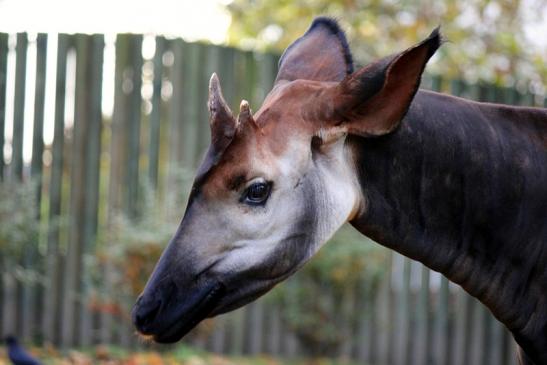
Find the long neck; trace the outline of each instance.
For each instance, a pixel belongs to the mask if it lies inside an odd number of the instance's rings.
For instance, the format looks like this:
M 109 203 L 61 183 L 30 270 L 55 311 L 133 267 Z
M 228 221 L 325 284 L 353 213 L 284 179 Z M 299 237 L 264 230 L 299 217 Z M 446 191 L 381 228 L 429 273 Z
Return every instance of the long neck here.
M 348 141 L 355 152 L 364 204 L 360 214 L 351 222 L 358 230 L 380 243 L 422 263 L 441 273 L 487 305 L 497 318 L 506 324 L 522 347 L 535 358 L 547 364 L 547 223 L 547 113 L 539 109 L 510 108 L 472 102 L 439 94 L 420 91 L 400 127 L 393 134 L 371 139 L 353 137 Z

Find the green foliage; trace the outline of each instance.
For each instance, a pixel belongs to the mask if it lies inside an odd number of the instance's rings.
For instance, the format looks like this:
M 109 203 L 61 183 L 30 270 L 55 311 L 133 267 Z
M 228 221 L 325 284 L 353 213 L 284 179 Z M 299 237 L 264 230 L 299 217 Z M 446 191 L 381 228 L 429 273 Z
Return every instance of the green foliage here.
M 283 311 L 284 320 L 295 332 L 309 354 L 315 356 L 324 356 L 336 354 L 339 346 L 348 340 L 341 326 L 349 326 L 357 321 L 360 311 L 353 310 L 357 299 L 367 298 L 376 287 L 387 268 L 385 264 L 387 251 L 363 236 L 349 225 L 345 225 L 295 277 L 285 284 L 278 287 L 274 296 L 284 304 Z
M 510 85 L 521 79 L 533 81 L 532 86 L 542 94 L 547 76 L 546 50 L 534 44 L 526 35 L 525 28 L 541 22 L 542 11 L 547 5 L 547 0 L 516 1 L 506 0 L 471 0 L 467 1 L 447 0 L 440 1 L 362 0 L 273 0 L 269 1 L 235 0 L 227 7 L 233 17 L 229 33 L 229 42 L 240 47 L 281 51 L 305 31 L 315 16 L 326 14 L 339 19 L 349 38 L 356 60 L 365 63 L 402 50 L 428 35 L 433 28 L 440 24 L 448 43 L 442 47 L 436 60 L 432 60 L 429 70 L 449 77 L 475 81 L 479 79 Z
M 36 187 L 33 183 L 10 182 L 0 182 L 0 251 L 3 257 L 10 257 L 12 261 L 19 259 L 29 245 L 38 245 L 39 225 L 37 218 Z
M 163 250 L 176 230 L 176 222 L 166 216 L 163 206 L 152 191 L 148 190 L 145 195 L 143 206 L 143 214 L 138 219 L 131 219 L 120 213 L 111 220 L 101 236 L 95 262 L 96 268 L 95 272 L 102 274 L 104 268 L 108 268 L 109 279 L 112 284 L 111 290 L 107 295 L 114 299 L 126 298 L 131 301 L 141 292 Z

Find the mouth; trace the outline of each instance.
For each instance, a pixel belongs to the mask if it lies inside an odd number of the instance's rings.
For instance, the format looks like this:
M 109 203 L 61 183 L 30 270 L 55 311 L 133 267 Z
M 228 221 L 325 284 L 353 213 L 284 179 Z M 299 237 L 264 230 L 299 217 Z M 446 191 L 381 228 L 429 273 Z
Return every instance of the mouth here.
M 223 297 L 225 290 L 225 286 L 221 283 L 216 283 L 209 289 L 204 290 L 202 294 L 195 299 L 190 305 L 186 304 L 180 308 L 174 308 L 162 319 L 167 323 L 173 324 L 157 333 L 152 334 L 152 338 L 155 342 L 165 344 L 177 342 L 195 327 L 199 323 L 210 315 L 218 303 L 219 299 Z

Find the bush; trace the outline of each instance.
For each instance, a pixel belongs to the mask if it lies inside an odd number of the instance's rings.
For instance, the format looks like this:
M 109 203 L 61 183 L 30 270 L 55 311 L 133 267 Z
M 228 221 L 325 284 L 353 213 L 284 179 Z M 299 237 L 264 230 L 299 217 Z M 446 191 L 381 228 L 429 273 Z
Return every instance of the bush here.
M 0 252 L 2 252 L 2 257 L 15 261 L 20 259 L 28 245 L 37 245 L 39 233 L 39 223 L 37 219 L 37 214 L 36 187 L 33 183 L 11 182 L 0 182 Z
M 288 326 L 295 332 L 304 349 L 312 356 L 332 356 L 337 354 L 341 345 L 349 340 L 352 331 L 341 330 L 354 327 L 361 311 L 355 309 L 356 299 L 371 297 L 387 268 L 385 264 L 387 251 L 363 236 L 349 225 L 345 225 L 293 279 L 277 288 L 275 297 L 284 304 L 283 317 Z

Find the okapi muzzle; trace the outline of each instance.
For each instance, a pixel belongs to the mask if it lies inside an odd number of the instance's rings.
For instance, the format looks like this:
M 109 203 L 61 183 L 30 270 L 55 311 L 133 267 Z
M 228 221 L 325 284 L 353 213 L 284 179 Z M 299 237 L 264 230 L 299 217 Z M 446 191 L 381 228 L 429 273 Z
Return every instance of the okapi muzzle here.
M 161 258 L 133 310 L 133 321 L 139 332 L 163 344 L 177 341 L 204 319 L 239 307 L 257 298 L 299 269 L 342 225 L 366 209 L 352 147 L 348 142 L 349 135 L 378 136 L 392 132 L 404 116 L 417 90 L 424 67 L 441 42 L 437 29 L 426 40 L 400 53 L 371 64 L 354 72 L 351 54 L 344 35 L 334 20 L 318 17 L 303 36 L 288 47 L 280 60 L 278 74 L 273 88 L 258 111 L 253 114 L 248 103 L 242 100 L 238 117 L 234 117 L 222 95 L 219 79 L 214 73 L 210 80 L 208 105 L 210 113 L 211 144 L 196 176 L 183 220 Z

